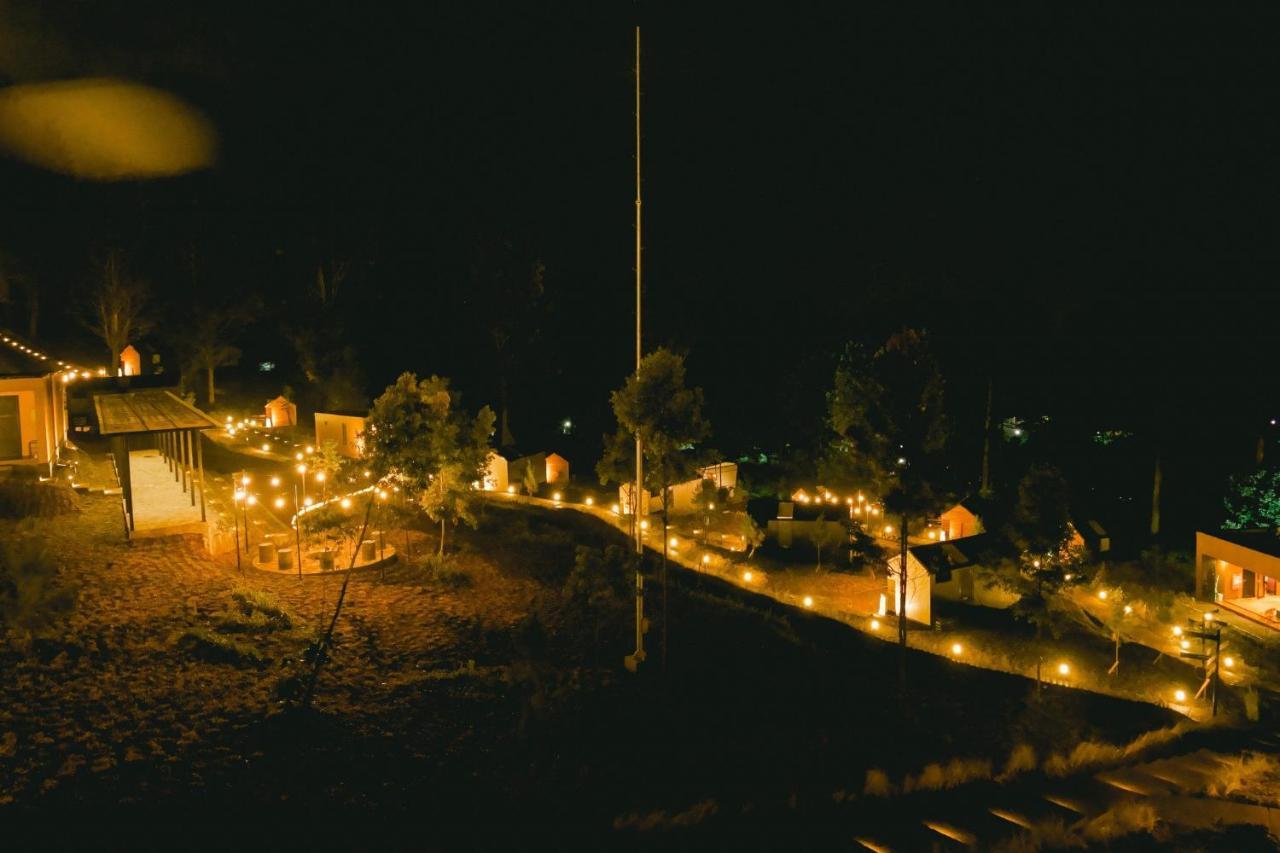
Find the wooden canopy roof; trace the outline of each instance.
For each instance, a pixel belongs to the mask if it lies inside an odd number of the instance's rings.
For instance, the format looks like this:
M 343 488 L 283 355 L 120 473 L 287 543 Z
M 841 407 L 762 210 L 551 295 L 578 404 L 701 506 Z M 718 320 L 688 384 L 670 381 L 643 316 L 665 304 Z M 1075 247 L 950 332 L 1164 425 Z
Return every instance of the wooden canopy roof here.
M 207 415 L 166 390 L 153 388 L 115 393 L 101 393 L 93 396 L 100 434 L 105 436 L 123 434 L 148 433 L 187 429 L 200 429 L 219 428 L 219 424 Z

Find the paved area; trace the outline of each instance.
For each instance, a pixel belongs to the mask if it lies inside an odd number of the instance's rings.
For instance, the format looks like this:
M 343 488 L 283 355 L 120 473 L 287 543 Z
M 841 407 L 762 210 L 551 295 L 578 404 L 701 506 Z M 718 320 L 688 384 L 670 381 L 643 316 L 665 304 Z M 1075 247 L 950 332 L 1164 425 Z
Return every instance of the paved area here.
M 184 491 L 180 478 L 178 481 L 157 449 L 130 451 L 130 469 L 132 481 L 134 512 L 134 530 L 142 532 L 201 523 L 198 493 L 193 504 L 190 481 Z

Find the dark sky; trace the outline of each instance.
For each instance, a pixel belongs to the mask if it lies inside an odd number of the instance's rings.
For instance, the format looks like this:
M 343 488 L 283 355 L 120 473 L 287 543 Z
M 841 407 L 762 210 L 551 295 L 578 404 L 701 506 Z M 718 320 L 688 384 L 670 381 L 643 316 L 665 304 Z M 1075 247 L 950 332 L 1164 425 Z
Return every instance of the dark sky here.
M 907 325 L 928 327 L 941 349 L 959 422 L 976 428 L 987 374 L 995 375 L 1003 412 L 1079 418 L 1086 426 L 1150 420 L 1156 410 L 1198 428 L 1221 420 L 1243 440 L 1274 389 L 1277 157 L 1275 14 L 1264 4 L 913 4 L 913 14 L 847 3 L 764 8 L 586 4 L 550 12 L 521 5 L 324 2 L 305 4 L 41 4 L 11 1 L 0 8 L 14 51 L 0 71 L 12 82 L 105 72 L 171 88 L 208 113 L 221 134 L 221 158 L 214 170 L 169 182 L 93 186 L 5 164 L 4 245 L 65 296 L 84 286 L 95 247 L 123 244 L 173 307 L 191 300 L 177 246 L 200 245 L 207 277 L 232 292 L 265 293 L 269 309 L 289 313 L 323 255 L 351 258 L 360 274 L 348 321 L 372 391 L 406 368 L 452 375 L 475 404 L 494 400 L 496 380 L 468 276 L 480 246 L 509 245 L 512 257 L 543 259 L 553 306 L 535 356 L 522 361 L 515 418 L 527 433 L 573 416 L 594 436 L 607 427 L 607 393 L 630 369 L 632 320 L 631 25 L 644 21 L 646 342 L 687 350 L 692 377 L 705 387 L 722 447 L 779 446 L 815 423 L 841 342 Z M 1210 411 L 1196 402 L 1208 387 L 1242 407 Z M 72 338 L 75 326 L 55 314 L 49 332 Z M 271 350 L 269 323 L 245 344 Z

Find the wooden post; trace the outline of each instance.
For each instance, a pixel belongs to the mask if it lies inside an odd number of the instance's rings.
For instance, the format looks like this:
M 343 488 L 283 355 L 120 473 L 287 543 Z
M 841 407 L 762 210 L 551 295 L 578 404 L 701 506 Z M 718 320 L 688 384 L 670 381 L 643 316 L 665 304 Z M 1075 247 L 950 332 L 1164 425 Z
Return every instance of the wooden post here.
M 128 518 L 128 529 L 131 531 L 135 529 L 134 517 L 135 515 L 129 461 L 128 438 L 126 434 L 119 434 L 111 437 L 111 451 L 116 461 L 117 472 L 121 486 Z
M 203 460 L 202 438 L 200 434 L 195 437 L 195 442 L 198 470 L 200 493 L 200 500 L 201 522 L 207 521 L 205 496 L 205 484 Z
M 178 483 L 180 475 L 179 468 L 175 457 L 174 462 L 176 463 L 171 467 L 174 475 L 174 481 Z M 176 444 L 173 439 L 173 435 L 170 434 L 170 449 L 176 451 Z
M 187 450 L 188 468 L 188 475 L 191 481 L 190 498 L 190 506 L 195 507 L 195 492 L 194 467 L 195 467 L 194 458 L 195 449 L 193 443 L 193 430 L 185 430 L 184 432 Z

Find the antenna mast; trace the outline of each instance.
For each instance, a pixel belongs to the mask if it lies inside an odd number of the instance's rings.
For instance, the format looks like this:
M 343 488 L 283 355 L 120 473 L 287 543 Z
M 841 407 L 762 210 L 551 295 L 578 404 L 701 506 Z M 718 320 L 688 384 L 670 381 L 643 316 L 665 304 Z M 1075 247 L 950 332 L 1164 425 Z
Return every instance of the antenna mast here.
M 641 562 L 643 558 L 643 532 L 640 519 L 642 505 L 643 483 L 643 445 L 641 435 L 637 431 L 635 449 L 635 477 L 631 489 L 633 526 L 637 559 L 635 584 L 635 652 L 626 658 L 627 668 L 634 672 L 645 658 L 644 643 L 644 595 Z M 641 311 L 642 277 L 641 256 L 642 250 L 641 149 L 640 54 L 640 26 L 635 26 L 635 218 L 635 275 L 636 369 L 638 374 L 642 359 Z

